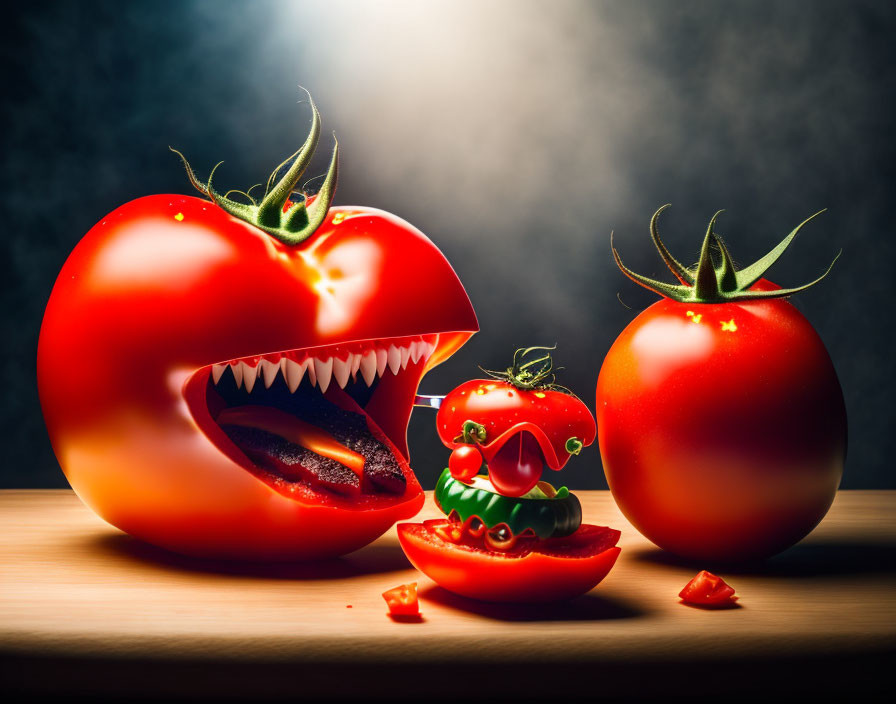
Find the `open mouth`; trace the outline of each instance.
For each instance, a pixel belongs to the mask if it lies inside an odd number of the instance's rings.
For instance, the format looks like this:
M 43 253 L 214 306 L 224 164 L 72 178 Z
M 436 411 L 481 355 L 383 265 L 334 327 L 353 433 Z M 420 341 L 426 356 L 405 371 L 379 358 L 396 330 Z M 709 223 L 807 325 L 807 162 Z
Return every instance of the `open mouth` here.
M 393 504 L 420 490 L 407 462 L 406 429 L 419 381 L 438 342 L 438 335 L 430 334 L 293 350 L 237 359 L 201 368 L 188 383 L 187 402 L 201 428 L 222 452 L 282 494 L 298 499 L 312 499 L 316 504 L 370 509 Z

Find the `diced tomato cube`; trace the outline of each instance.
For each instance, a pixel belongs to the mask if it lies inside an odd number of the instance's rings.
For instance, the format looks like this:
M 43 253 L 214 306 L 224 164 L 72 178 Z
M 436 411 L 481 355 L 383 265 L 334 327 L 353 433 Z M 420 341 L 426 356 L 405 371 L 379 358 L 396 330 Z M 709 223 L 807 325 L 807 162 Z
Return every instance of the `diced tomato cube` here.
M 390 614 L 396 616 L 415 616 L 419 615 L 419 605 L 417 593 L 417 582 L 412 582 L 388 590 L 382 594 L 388 606 Z
M 678 596 L 686 603 L 697 605 L 717 606 L 730 604 L 736 599 L 734 589 L 721 578 L 703 569 L 692 579 L 688 583 Z

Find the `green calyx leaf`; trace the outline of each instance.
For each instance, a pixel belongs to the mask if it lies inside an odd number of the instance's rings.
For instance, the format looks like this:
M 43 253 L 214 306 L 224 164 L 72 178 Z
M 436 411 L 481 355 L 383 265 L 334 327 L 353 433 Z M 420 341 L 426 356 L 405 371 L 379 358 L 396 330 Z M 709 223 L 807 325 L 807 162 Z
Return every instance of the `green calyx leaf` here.
M 715 230 L 715 224 L 722 211 L 718 211 L 711 219 L 704 238 L 698 263 L 694 268 L 686 267 L 673 257 L 660 238 L 657 228 L 658 216 L 670 205 L 666 204 L 657 210 L 651 219 L 650 228 L 652 240 L 664 262 L 680 283 L 672 284 L 648 278 L 632 271 L 624 265 L 613 243 L 613 233 L 611 233 L 611 248 L 615 262 L 623 273 L 638 284 L 665 297 L 681 302 L 700 304 L 786 297 L 807 289 L 822 280 L 830 271 L 840 255 L 839 252 L 825 272 L 815 280 L 801 286 L 769 291 L 754 291 L 750 289 L 777 260 L 790 245 L 797 234 L 804 225 L 825 211 L 819 211 L 803 221 L 771 251 L 756 262 L 742 269 L 737 270 L 725 243 Z
M 264 194 L 259 203 L 250 192 L 262 184 L 254 186 L 246 191 L 231 190 L 222 195 L 215 190 L 212 184 L 215 172 L 222 162 L 218 163 L 212 170 L 206 183 L 199 181 L 189 163 L 180 151 L 168 147 L 183 160 L 190 183 L 199 191 L 228 213 L 265 231 L 287 245 L 297 245 L 312 235 L 323 222 L 330 207 L 335 190 L 338 166 L 338 143 L 335 142 L 329 167 L 315 199 L 309 205 L 305 193 L 295 190 L 312 157 L 320 136 L 320 115 L 310 94 L 306 91 L 312 111 L 312 122 L 310 132 L 302 147 L 276 167 L 268 179 Z M 243 196 L 249 203 L 238 202 L 230 198 L 231 193 Z M 290 163 L 285 175 L 278 179 L 279 172 Z
M 462 434 L 454 441 L 461 441 L 467 444 L 481 444 L 485 442 L 487 437 L 486 430 L 484 426 L 472 420 L 466 420 L 462 425 Z

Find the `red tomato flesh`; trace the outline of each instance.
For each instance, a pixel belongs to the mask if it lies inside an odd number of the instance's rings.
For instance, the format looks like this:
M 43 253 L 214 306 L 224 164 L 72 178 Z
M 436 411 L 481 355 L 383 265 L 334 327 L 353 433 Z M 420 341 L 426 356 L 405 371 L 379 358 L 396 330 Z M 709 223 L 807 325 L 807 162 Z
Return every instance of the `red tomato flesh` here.
M 434 520 L 421 523 L 403 523 L 398 525 L 399 541 L 411 563 L 439 585 L 449 591 L 479 600 L 498 602 L 541 602 L 568 599 L 588 592 L 607 575 L 619 556 L 620 548 L 616 546 L 621 532 L 610 528 L 584 524 L 573 535 L 539 541 L 521 541 L 510 551 L 494 551 L 470 544 L 445 539 L 455 527 L 448 520 Z
M 736 599 L 734 589 L 721 578 L 703 569 L 684 587 L 679 596 L 684 602 L 695 605 L 718 606 L 731 604 Z
M 417 582 L 401 585 L 388 590 L 382 594 L 387 604 L 390 614 L 394 616 L 415 616 L 419 615 L 419 604 L 417 590 Z

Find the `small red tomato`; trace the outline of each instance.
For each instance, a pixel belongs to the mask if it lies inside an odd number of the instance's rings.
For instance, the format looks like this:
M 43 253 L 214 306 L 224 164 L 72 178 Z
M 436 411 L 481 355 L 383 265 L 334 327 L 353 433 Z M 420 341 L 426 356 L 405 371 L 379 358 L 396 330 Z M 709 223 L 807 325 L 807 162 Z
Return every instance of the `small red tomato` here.
M 390 614 L 394 616 L 415 616 L 419 615 L 419 605 L 417 591 L 417 582 L 401 585 L 388 590 L 382 594 L 387 604 Z
M 489 475 L 496 489 L 507 496 L 521 496 L 536 486 L 545 464 L 554 470 L 560 470 L 571 456 L 594 441 L 596 434 L 595 420 L 586 405 L 568 390 L 554 383 L 553 364 L 548 350 L 553 348 L 533 347 L 517 350 L 512 366 L 503 372 L 490 372 L 495 378 L 470 380 L 451 391 L 442 401 L 437 417 L 437 429 L 442 442 L 450 449 L 475 442 L 488 466 Z M 533 352 L 544 353 L 536 359 L 526 359 Z
M 794 544 L 812 530 L 831 506 L 844 468 L 847 424 L 843 396 L 833 365 L 823 343 L 809 322 L 784 297 L 806 287 L 784 290 L 760 278 L 798 232 L 802 224 L 760 262 L 736 271 L 725 246 L 709 226 L 697 269 L 687 269 L 671 257 L 656 232 L 657 212 L 650 225 L 655 244 L 682 285 L 653 281 L 627 270 L 612 250 L 625 275 L 665 297 L 638 315 L 615 340 L 601 367 L 595 396 L 601 456 L 609 487 L 621 511 L 642 534 L 663 549 L 688 558 L 729 562 L 768 557 Z M 713 251 L 718 251 L 720 261 L 713 263 Z
M 726 605 L 732 603 L 734 599 L 735 590 L 721 578 L 703 569 L 692 579 L 688 583 L 678 595 L 684 602 L 695 605 L 714 606 Z
M 459 480 L 464 481 L 471 479 L 478 473 L 482 465 L 482 457 L 479 451 L 475 446 L 469 445 L 460 445 L 453 450 L 450 455 L 448 465 L 452 476 Z
M 80 498 L 106 521 L 134 536 L 170 550 L 204 557 L 267 560 L 292 560 L 334 556 L 360 548 L 423 506 L 424 495 L 408 464 L 406 428 L 421 376 L 461 346 L 477 327 L 472 308 L 450 264 L 428 238 L 404 220 L 368 207 L 329 207 L 336 177 L 336 154 L 317 197 L 285 204 L 318 140 L 320 118 L 312 103 L 312 133 L 283 177 L 254 205 L 234 201 L 188 175 L 208 199 L 159 194 L 131 201 L 108 214 L 81 239 L 62 268 L 48 302 L 40 334 L 37 361 L 40 400 L 52 445 L 63 471 Z M 364 470 L 356 472 L 338 458 L 363 455 Z

